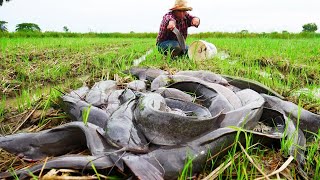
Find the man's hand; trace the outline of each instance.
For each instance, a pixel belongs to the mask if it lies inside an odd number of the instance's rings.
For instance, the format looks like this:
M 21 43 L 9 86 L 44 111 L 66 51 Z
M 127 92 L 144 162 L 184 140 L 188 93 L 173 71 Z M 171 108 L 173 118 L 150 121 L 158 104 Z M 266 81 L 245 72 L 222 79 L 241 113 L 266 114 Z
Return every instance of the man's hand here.
M 167 28 L 168 30 L 173 31 L 173 30 L 176 26 L 176 25 L 175 21 L 169 21 Z
M 200 19 L 195 17 L 195 18 L 192 19 L 191 25 L 193 26 L 198 27 L 200 23 Z

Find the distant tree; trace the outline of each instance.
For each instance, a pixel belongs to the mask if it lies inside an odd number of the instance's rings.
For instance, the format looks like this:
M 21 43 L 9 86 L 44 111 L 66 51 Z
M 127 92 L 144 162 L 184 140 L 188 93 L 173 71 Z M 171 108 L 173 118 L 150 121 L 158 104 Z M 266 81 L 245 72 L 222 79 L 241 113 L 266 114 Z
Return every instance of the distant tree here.
M 317 26 L 315 23 L 310 23 L 306 24 L 302 26 L 303 28 L 303 30 L 301 31 L 306 32 L 313 32 L 317 31 L 318 27 Z
M 64 26 L 63 29 L 64 32 L 69 32 L 69 30 L 67 26 Z
M 240 33 L 247 34 L 250 32 L 247 30 L 241 30 Z
M 16 26 L 16 30 L 17 32 L 22 31 L 26 31 L 39 32 L 41 31 L 40 27 L 36 24 L 32 23 L 20 23 L 22 24 L 17 24 Z
M 286 30 L 283 30 L 282 33 L 283 34 L 287 34 L 290 33 Z
M 4 0 L 1 0 L 0 1 L 0 6 L 2 6 L 2 3 L 3 5 Z M 6 0 L 5 1 L 7 1 L 7 2 L 11 0 Z
M 134 34 L 135 32 L 134 31 L 130 31 L 130 34 Z
M 5 21 L 0 21 L 0 32 L 7 32 L 8 30 L 6 26 L 7 22 Z

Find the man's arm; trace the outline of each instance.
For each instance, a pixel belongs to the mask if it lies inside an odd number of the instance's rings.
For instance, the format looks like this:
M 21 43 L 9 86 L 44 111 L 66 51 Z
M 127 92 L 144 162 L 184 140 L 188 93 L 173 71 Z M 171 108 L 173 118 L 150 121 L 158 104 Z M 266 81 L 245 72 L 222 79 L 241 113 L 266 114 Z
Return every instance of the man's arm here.
M 193 19 L 192 17 L 191 26 L 193 26 L 198 27 L 200 24 L 200 19 L 198 17 L 194 17 Z
M 191 15 L 189 13 L 186 15 L 189 22 L 188 21 L 189 25 L 190 26 L 198 27 L 200 24 L 200 18 L 199 18 L 195 16 Z

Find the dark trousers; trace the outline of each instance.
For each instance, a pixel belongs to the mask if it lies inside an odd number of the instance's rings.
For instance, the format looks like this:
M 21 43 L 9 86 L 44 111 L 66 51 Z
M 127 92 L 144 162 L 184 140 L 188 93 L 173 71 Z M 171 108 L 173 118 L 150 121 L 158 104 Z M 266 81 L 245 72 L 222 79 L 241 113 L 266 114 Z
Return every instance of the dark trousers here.
M 173 40 L 168 40 L 166 41 L 162 41 L 164 42 L 157 43 L 157 47 L 159 52 L 164 54 L 167 55 L 169 51 L 173 56 L 179 56 L 186 55 L 188 50 L 188 46 L 186 46 L 186 48 L 185 52 L 183 52 L 178 42 L 179 41 Z

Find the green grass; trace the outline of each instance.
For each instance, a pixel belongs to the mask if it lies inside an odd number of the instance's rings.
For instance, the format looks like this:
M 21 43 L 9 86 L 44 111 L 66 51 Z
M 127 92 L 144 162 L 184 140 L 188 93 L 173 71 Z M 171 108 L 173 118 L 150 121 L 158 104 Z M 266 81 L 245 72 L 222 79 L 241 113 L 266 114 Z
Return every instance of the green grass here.
M 86 127 L 88 123 L 88 119 L 90 112 L 91 108 L 91 104 L 90 106 L 84 109 L 82 114 L 82 118 L 83 122 L 85 125 Z
M 98 179 L 99 180 L 101 179 L 99 174 L 93 162 L 91 161 L 90 161 L 92 169 L 94 170 L 95 174 Z
M 313 175 L 314 179 L 319 179 L 320 177 L 320 152 L 319 154 L 320 146 L 319 148 L 320 140 L 320 131 L 319 129 L 318 134 L 314 134 L 313 139 L 307 144 L 306 151 L 306 164 L 304 168 L 305 172 L 306 172 Z
M 192 167 L 193 159 L 192 155 L 186 155 L 188 156 L 185 163 L 184 167 L 179 177 L 179 180 L 192 179 L 193 174 L 192 173 Z

